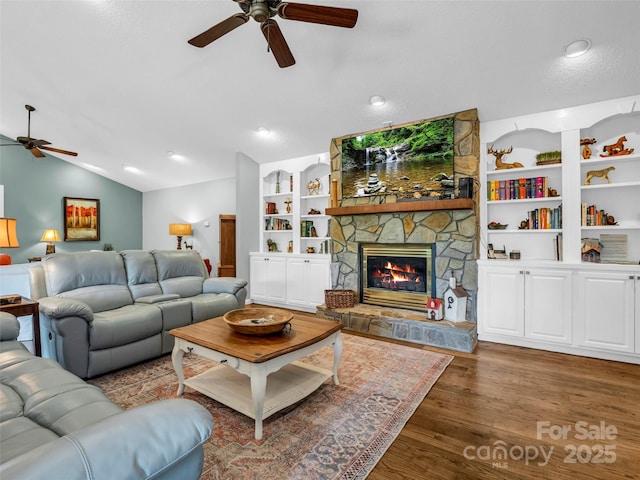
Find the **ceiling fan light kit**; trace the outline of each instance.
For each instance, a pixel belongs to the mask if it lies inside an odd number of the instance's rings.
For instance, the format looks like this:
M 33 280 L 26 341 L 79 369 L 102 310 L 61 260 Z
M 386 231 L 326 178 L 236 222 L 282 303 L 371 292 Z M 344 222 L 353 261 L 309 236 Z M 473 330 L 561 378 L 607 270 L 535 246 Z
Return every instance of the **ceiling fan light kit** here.
M 278 16 L 282 19 L 349 28 L 353 28 L 357 21 L 358 11 L 353 9 L 285 2 L 278 0 L 234 0 L 239 5 L 243 12 L 231 16 L 188 41 L 188 43 L 199 48 L 204 47 L 238 27 L 248 22 L 249 18 L 252 18 L 261 25 L 261 29 L 267 41 L 268 50 L 271 50 L 279 66 L 285 68 L 295 64 L 295 60 L 283 35 L 277 23 L 272 17 Z

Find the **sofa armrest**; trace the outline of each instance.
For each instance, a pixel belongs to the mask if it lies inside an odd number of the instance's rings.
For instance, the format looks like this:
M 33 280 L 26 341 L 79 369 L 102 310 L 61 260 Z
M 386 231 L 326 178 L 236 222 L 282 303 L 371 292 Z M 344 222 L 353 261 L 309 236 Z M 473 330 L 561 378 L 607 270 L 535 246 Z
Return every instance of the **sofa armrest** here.
M 203 287 L 203 293 L 229 293 L 235 295 L 236 293 L 247 285 L 247 281 L 241 278 L 229 277 L 211 277 L 204 280 Z
M 103 419 L 90 426 L 57 439 L 12 459 L 0 465 L 0 478 L 20 478 L 24 479 L 61 478 L 68 480 L 128 480 L 138 480 L 154 478 L 164 478 L 164 474 L 172 469 L 179 471 L 181 479 L 197 479 L 201 472 L 203 459 L 202 446 L 212 433 L 213 419 L 210 413 L 194 401 L 183 399 L 170 399 L 156 402 L 119 413 Z M 184 460 L 186 470 L 179 467 Z
M 72 316 L 76 316 L 84 319 L 85 321 L 90 322 L 94 320 L 94 315 L 89 305 L 82 301 L 77 299 L 60 297 L 43 297 L 38 300 L 40 311 L 48 317 L 57 319 Z
M 6 312 L 0 312 L 0 341 L 6 341 L 15 340 L 19 337 L 20 324 L 15 316 Z

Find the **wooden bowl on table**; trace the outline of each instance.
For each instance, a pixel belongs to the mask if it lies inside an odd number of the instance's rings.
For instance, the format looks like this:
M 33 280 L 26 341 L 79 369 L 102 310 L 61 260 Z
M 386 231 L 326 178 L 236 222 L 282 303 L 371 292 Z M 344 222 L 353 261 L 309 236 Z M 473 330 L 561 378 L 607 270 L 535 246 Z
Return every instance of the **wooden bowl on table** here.
M 273 308 L 254 308 L 250 307 L 241 309 L 232 310 L 223 315 L 223 318 L 229 327 L 237 333 L 243 334 L 260 336 L 273 334 L 281 332 L 289 323 L 293 317 L 292 313 L 284 310 Z

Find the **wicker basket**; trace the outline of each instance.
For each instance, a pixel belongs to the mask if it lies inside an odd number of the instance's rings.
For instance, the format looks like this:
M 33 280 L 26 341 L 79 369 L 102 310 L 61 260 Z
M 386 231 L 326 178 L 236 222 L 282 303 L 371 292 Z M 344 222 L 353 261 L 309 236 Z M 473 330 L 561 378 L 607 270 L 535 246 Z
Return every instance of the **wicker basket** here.
M 330 309 L 343 308 L 350 308 L 354 306 L 356 293 L 352 290 L 325 290 L 325 303 L 326 307 Z

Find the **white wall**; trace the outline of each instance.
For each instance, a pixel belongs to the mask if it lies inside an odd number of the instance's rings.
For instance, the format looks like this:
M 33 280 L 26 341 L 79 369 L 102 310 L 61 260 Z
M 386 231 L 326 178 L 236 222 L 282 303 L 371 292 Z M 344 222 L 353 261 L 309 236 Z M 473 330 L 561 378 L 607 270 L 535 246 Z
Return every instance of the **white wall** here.
M 210 275 L 217 276 L 216 266 L 219 260 L 219 214 L 236 214 L 236 178 L 227 179 L 143 193 L 143 228 L 142 237 L 143 249 L 177 249 L 177 238 L 168 234 L 168 224 L 173 223 L 192 223 L 193 236 L 183 238 L 183 249 L 185 240 L 205 258 L 210 259 L 213 269 Z M 209 226 L 205 227 L 205 222 L 209 222 Z

